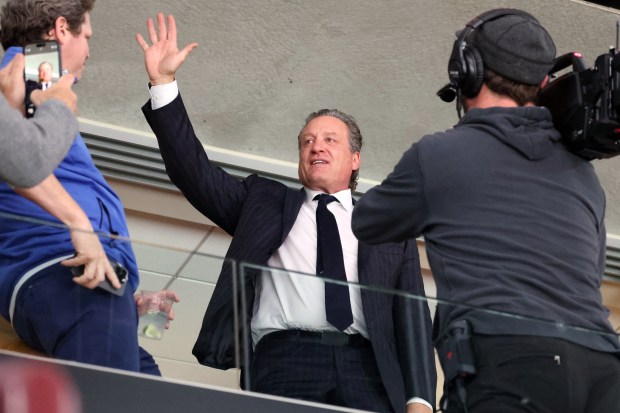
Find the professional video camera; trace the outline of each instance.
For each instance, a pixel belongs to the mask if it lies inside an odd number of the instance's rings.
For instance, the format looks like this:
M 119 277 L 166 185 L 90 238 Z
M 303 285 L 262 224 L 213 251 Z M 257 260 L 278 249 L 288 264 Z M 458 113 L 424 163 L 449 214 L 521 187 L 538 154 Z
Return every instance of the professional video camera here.
M 564 142 L 569 150 L 588 160 L 610 158 L 620 154 L 620 55 L 617 51 L 618 45 L 607 53 L 599 56 L 592 68 L 586 68 L 581 54 L 574 52 L 558 57 L 550 73 L 551 81 L 541 92 L 539 104 L 550 109 L 556 129 L 561 133 Z M 572 71 L 557 77 L 557 73 L 572 65 Z

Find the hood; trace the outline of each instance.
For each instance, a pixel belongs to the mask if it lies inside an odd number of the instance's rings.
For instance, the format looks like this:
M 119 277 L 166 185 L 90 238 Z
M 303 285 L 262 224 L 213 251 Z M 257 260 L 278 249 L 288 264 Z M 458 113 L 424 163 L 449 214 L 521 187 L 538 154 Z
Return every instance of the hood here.
M 474 126 L 478 130 L 482 129 L 508 146 L 513 148 L 530 160 L 541 160 L 550 154 L 555 144 L 561 137 L 553 125 L 551 114 L 547 108 L 536 106 L 526 107 L 497 107 L 481 109 L 477 108 L 469 110 L 457 125 L 461 127 Z

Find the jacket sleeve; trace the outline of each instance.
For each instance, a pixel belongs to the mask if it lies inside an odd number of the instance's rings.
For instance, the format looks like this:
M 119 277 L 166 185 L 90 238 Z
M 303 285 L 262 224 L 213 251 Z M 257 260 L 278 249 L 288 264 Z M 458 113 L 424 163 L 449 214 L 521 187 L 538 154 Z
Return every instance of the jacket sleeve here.
M 352 215 L 352 230 L 358 239 L 369 244 L 377 244 L 387 242 L 401 242 L 419 236 L 422 232 L 428 209 L 426 203 L 423 180 L 423 172 L 421 167 L 418 144 L 414 144 L 403 156 L 394 169 L 382 183 L 366 192 L 356 204 Z
M 243 203 L 247 195 L 245 184 L 233 177 L 211 162 L 202 144 L 197 138 L 182 100 L 180 93 L 173 102 L 156 110 L 151 109 L 150 101 L 141 108 L 157 139 L 166 170 L 172 182 L 177 186 L 192 205 L 199 211 L 231 235 L 234 234 Z
M 0 92 L 0 148 L 0 179 L 16 187 L 27 188 L 35 186 L 52 173 L 65 157 L 78 132 L 78 121 L 68 107 L 58 100 L 50 100 L 38 107 L 33 118 L 29 119 L 24 118 L 22 114 L 10 107 L 4 96 Z
M 400 275 L 398 288 L 405 294 L 395 296 L 394 313 L 395 333 L 398 356 L 404 379 L 407 400 L 417 397 L 426 400 L 434 407 L 436 402 L 436 386 L 437 378 L 436 374 L 434 350 L 432 339 L 432 323 L 428 304 L 425 293 L 416 241 L 412 240 L 405 242 L 405 253 Z

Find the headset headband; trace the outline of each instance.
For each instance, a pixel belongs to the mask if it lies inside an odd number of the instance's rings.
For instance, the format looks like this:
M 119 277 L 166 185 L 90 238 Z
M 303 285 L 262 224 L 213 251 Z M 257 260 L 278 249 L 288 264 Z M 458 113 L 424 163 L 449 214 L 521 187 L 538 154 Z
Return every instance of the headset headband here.
M 445 86 L 436 93 L 443 100 L 447 102 L 451 102 L 457 97 L 457 110 L 460 118 L 461 94 L 470 97 L 476 96 L 483 84 L 483 66 L 482 57 L 474 45 L 468 45 L 467 40 L 468 36 L 487 22 L 492 21 L 505 16 L 512 15 L 522 16 L 526 19 L 539 23 L 535 17 L 528 13 L 517 9 L 503 8 L 488 11 L 483 13 L 469 21 L 460 32 L 456 41 L 455 41 L 448 65 L 448 75 L 451 82 Z

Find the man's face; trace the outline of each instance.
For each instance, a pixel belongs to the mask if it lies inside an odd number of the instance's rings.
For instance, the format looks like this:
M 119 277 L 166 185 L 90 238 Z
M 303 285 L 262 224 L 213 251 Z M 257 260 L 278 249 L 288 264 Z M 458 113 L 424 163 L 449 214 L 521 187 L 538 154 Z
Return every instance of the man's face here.
M 63 65 L 63 69 L 67 71 L 78 78 L 81 78 L 84 67 L 89 56 L 89 40 L 92 35 L 92 30 L 88 11 L 85 15 L 84 23 L 82 24 L 80 34 L 76 35 L 70 32 L 65 41 L 61 46 L 61 56 Z
M 50 82 L 52 79 L 52 68 L 50 64 L 48 63 L 43 63 L 39 68 L 39 82 Z
M 352 171 L 360 168 L 360 152 L 352 153 L 349 144 L 349 130 L 345 123 L 333 116 L 320 116 L 310 121 L 300 133 L 299 142 L 300 148 L 298 172 L 301 183 L 311 189 L 331 194 L 348 188 Z

